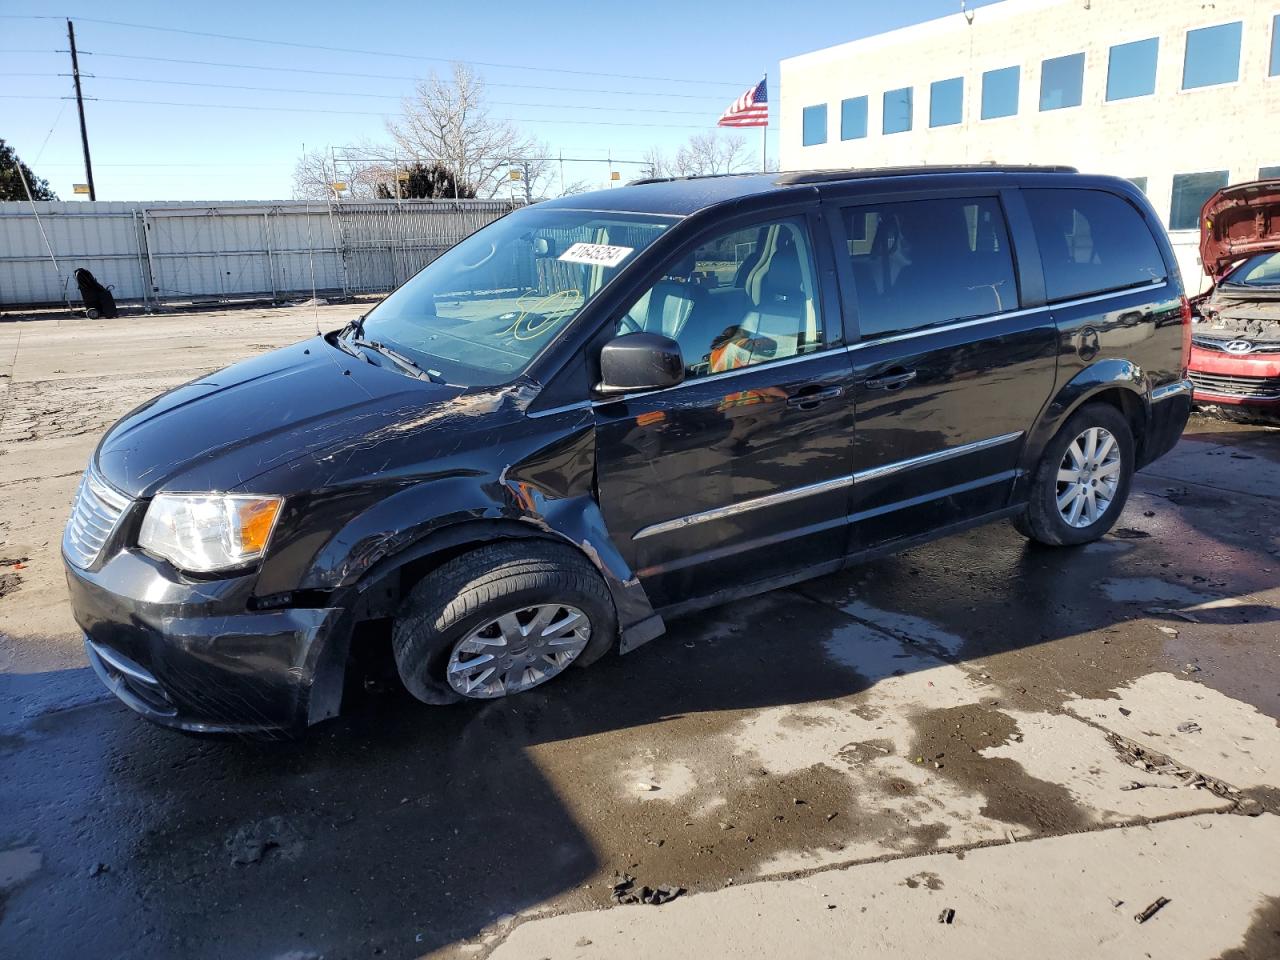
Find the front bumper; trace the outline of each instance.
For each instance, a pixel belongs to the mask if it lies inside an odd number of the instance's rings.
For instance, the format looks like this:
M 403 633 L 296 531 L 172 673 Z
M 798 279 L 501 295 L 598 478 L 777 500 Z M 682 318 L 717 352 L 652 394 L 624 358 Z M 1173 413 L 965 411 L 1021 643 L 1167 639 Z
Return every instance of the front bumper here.
M 1280 410 L 1280 354 L 1268 353 L 1237 355 L 1207 349 L 1193 344 L 1190 359 L 1190 375 L 1195 384 L 1195 398 L 1197 402 L 1231 406 L 1244 406 L 1266 408 L 1273 410 Z
M 194 732 L 247 732 L 292 731 L 336 714 L 340 704 L 343 668 L 347 650 L 346 619 L 339 608 L 290 608 L 267 611 L 250 610 L 253 575 L 207 582 L 184 579 L 167 565 L 135 550 L 118 552 L 94 571 L 87 571 L 65 562 L 73 613 L 85 636 L 89 662 L 107 687 L 128 706 L 159 724 Z

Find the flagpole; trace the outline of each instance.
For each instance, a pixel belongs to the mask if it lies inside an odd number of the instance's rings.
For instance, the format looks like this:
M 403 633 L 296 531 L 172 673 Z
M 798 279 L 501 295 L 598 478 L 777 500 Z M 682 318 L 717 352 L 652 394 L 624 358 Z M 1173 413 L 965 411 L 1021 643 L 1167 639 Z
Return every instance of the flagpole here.
M 767 172 L 767 139 L 768 115 L 766 115 L 766 124 L 761 128 L 762 132 L 762 144 L 761 148 L 762 172 Z M 764 76 L 764 81 L 767 85 L 767 72 Z

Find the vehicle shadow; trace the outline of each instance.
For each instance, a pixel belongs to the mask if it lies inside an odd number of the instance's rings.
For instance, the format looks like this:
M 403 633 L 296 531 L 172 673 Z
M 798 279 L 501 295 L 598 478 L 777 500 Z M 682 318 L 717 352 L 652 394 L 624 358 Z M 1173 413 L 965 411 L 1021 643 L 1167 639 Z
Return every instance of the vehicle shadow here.
M 663 720 L 684 715 L 818 701 L 852 695 L 881 679 L 826 661 L 823 641 L 843 618 L 835 611 L 782 592 L 763 601 L 757 630 L 725 629 L 715 612 L 677 624 L 667 636 L 636 656 L 612 657 L 546 688 L 510 700 L 426 708 L 393 687 L 355 692 L 339 718 L 292 742 L 188 737 L 152 726 L 113 701 L 85 694 L 96 682 L 85 669 L 0 677 L 0 702 L 11 705 L 0 739 L 1 850 L 34 845 L 44 859 L 41 871 L 10 892 L 0 914 L 0 956 L 242 956 L 415 957 L 475 935 L 496 921 L 574 891 L 602 870 L 600 831 L 608 830 L 611 786 L 571 781 L 549 746 L 572 750 L 609 731 L 633 731 L 639 738 Z
M 1002 678 L 1023 693 L 1061 700 L 1064 686 L 1084 696 L 1105 695 L 1143 653 L 1158 656 L 1163 634 L 1137 630 L 1088 659 L 1055 657 L 1055 640 L 1120 629 L 1152 607 L 1187 603 L 1174 574 L 1161 569 L 1195 569 L 1199 545 L 1114 537 L 1074 551 L 1031 547 L 1003 524 L 673 623 L 668 634 L 632 655 L 616 657 L 517 698 L 445 708 L 426 708 L 376 677 L 353 687 L 341 717 L 294 741 L 191 738 L 153 727 L 99 693 L 87 669 L 0 676 L 0 850 L 38 848 L 42 867 L 0 893 L 0 956 L 418 956 L 475 936 L 505 916 L 571 897 L 587 882 L 631 864 L 611 832 L 629 814 L 614 783 L 587 780 L 566 756 L 612 750 L 626 776 L 624 755 L 662 736 L 663 722 L 852 697 L 894 674 L 937 666 L 941 659 L 833 653 L 832 641 L 854 618 L 955 662 L 1001 657 Z M 1273 608 L 1243 604 L 1202 613 L 1210 623 L 1276 619 Z

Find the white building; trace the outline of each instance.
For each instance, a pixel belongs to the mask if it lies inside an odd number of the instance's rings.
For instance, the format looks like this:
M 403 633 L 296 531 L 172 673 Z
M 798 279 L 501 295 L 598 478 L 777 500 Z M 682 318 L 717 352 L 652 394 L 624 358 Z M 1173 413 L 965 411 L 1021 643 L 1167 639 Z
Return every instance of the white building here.
M 1221 185 L 1280 174 L 1280 0 L 1006 0 L 1000 3 L 790 58 L 781 62 L 781 165 L 783 170 L 982 162 L 1060 164 L 1133 179 L 1145 192 L 1170 231 L 1188 288 L 1199 286 L 1197 218 L 1201 203 Z

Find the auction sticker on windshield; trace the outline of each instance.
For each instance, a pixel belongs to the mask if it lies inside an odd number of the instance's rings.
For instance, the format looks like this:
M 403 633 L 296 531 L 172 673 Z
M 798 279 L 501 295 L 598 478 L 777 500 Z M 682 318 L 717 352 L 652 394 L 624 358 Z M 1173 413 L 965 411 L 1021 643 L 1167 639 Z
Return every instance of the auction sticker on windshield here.
M 579 242 L 570 246 L 558 259 L 565 262 L 578 263 L 608 267 L 615 267 L 633 252 L 634 248 L 614 245 Z

